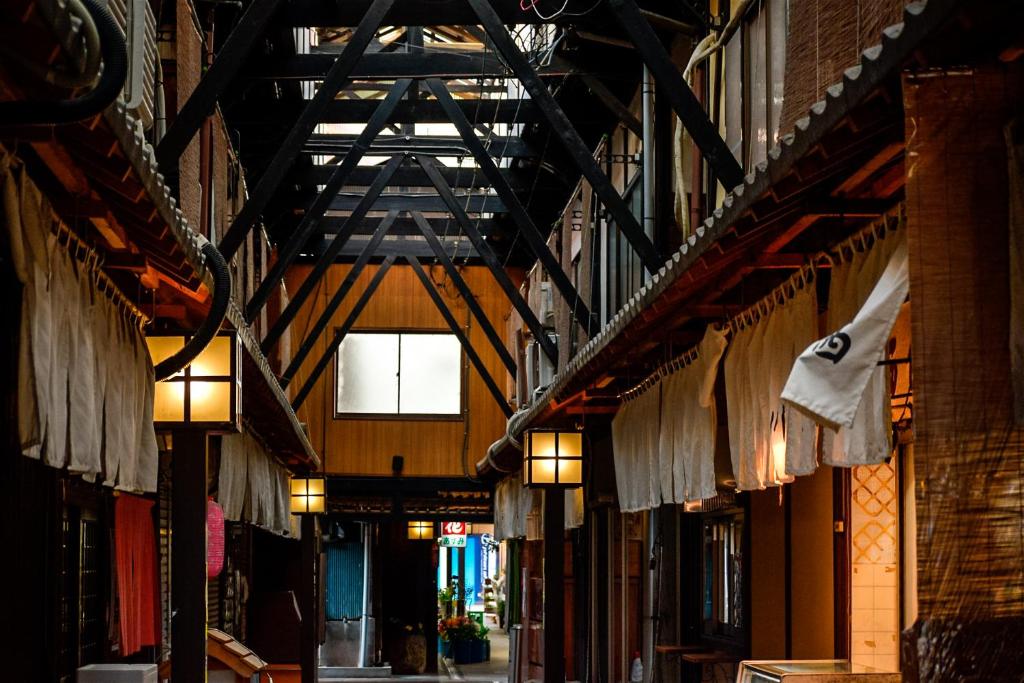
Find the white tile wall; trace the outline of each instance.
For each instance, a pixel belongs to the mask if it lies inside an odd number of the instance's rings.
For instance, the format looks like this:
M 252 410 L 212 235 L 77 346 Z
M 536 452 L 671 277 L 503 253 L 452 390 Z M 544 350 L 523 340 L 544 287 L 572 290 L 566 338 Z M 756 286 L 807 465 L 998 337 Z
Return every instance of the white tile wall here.
M 852 469 L 851 506 L 852 561 L 851 572 L 851 658 L 853 662 L 883 670 L 898 671 L 899 608 L 898 525 L 898 481 L 894 465 L 884 464 L 876 466 L 863 466 Z

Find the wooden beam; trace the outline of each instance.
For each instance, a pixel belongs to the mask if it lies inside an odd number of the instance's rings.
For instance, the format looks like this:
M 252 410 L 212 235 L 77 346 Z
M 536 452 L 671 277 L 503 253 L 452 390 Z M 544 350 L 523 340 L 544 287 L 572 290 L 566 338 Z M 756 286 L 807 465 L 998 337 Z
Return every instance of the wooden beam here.
M 390 255 L 400 258 L 411 256 L 421 259 L 435 259 L 434 252 L 425 240 L 417 238 L 393 239 L 389 238 L 380 243 L 371 255 L 370 262 L 375 264 Z M 442 243 L 449 258 L 456 262 L 478 265 L 483 263 L 477 251 L 465 237 L 453 239 L 445 239 Z M 334 263 L 350 263 L 361 254 L 369 240 L 350 238 L 334 259 Z M 314 252 L 319 255 L 329 246 L 329 242 L 325 242 L 323 248 L 319 248 Z
M 389 232 L 390 236 L 419 236 L 421 233 L 416 223 L 412 218 L 400 217 L 393 222 Z M 459 231 L 458 223 L 450 216 L 443 217 L 423 217 L 431 225 L 435 233 L 443 236 L 446 232 L 449 236 Z M 318 221 L 314 236 L 336 234 L 344 224 L 347 218 L 336 216 L 326 216 Z M 504 235 L 504 231 L 500 229 L 494 219 L 473 220 L 483 237 Z M 373 234 L 383 217 L 367 217 L 360 222 L 353 233 L 354 236 L 364 236 Z
M 497 79 L 509 77 L 509 70 L 497 57 L 479 51 L 469 52 L 451 50 L 446 52 L 418 52 L 365 54 L 350 74 L 353 79 L 372 80 L 388 80 L 398 78 L 420 78 L 435 77 L 447 79 Z M 329 69 L 335 55 L 314 53 L 287 57 L 273 64 L 267 69 L 252 73 L 251 77 L 258 79 L 283 80 L 320 80 Z M 545 77 L 562 77 L 583 73 L 589 73 L 594 70 L 580 67 L 561 59 L 554 58 L 551 64 L 538 69 L 538 75 Z
M 460 137 L 433 135 L 390 135 L 379 136 L 372 141 L 368 153 L 377 154 L 412 151 L 442 156 L 461 156 L 469 153 Z M 490 136 L 487 140 L 481 142 L 492 156 L 499 158 L 524 158 L 539 157 L 540 153 L 520 137 Z M 357 142 L 357 136 L 350 134 L 330 134 L 313 134 L 303 146 L 303 151 L 308 153 L 330 155 L 345 153 Z
M 480 188 L 490 187 L 491 183 L 479 167 L 443 167 L 439 169 L 449 186 L 455 189 Z M 403 165 L 392 178 L 393 185 L 404 187 L 432 187 L 430 181 L 417 165 Z M 311 167 L 299 170 L 293 176 L 296 182 L 309 185 L 324 185 L 337 166 L 333 164 L 318 164 Z M 345 184 L 352 186 L 368 186 L 379 170 L 374 166 L 358 166 L 349 173 Z M 501 169 L 511 186 L 517 191 L 527 190 L 532 186 L 533 175 L 515 169 Z
M 543 114 L 531 99 L 474 99 L 458 99 L 458 105 L 469 119 L 500 123 L 536 123 L 544 120 Z M 329 102 L 319 115 L 319 123 L 365 123 L 379 104 L 379 99 L 340 99 Z M 296 119 L 301 112 L 301 106 L 293 102 L 268 102 L 258 108 L 231 111 L 232 119 L 240 124 L 272 124 Z M 423 99 L 414 101 L 403 101 L 391 115 L 387 123 L 396 124 L 429 123 L 446 123 L 450 120 L 436 101 Z
M 375 211 L 413 211 L 439 213 L 447 210 L 444 200 L 434 193 L 381 193 L 371 209 Z M 492 213 L 505 213 L 509 209 L 499 196 L 476 193 L 453 195 L 468 214 Z M 336 212 L 349 212 L 362 201 L 362 194 L 359 190 L 340 194 L 330 201 L 329 210 Z
M 383 19 L 396 0 L 375 0 L 368 8 L 346 48 L 338 57 L 314 96 L 292 127 L 256 185 L 248 200 L 234 220 L 218 246 L 226 260 L 230 261 L 235 252 L 239 248 L 276 191 L 304 144 L 319 122 L 324 109 L 348 81 L 349 74 L 374 36 Z

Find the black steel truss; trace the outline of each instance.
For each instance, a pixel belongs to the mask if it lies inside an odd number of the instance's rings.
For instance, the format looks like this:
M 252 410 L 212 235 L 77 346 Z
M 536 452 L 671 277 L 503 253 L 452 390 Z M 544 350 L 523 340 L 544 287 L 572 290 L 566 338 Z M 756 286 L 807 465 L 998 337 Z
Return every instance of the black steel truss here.
M 451 214 L 456 220 L 463 232 L 471 242 L 510 302 L 520 315 L 548 358 L 557 365 L 558 355 L 557 348 L 551 340 L 538 319 L 520 294 L 490 246 L 482 237 L 467 214 L 457 202 L 449 187 L 445 183 L 434 160 L 426 156 L 418 156 L 416 159 L 432 181 L 439 194 L 445 201 Z
M 310 272 L 305 278 L 286 308 L 272 326 L 261 343 L 262 350 L 266 355 L 275 346 L 302 306 L 335 259 L 358 224 L 364 218 L 397 168 L 401 164 L 403 157 L 395 156 L 382 168 L 377 178 L 349 217 L 339 233 L 335 235 L 328 248 L 320 256 Z
M 374 0 L 367 9 L 351 39 L 328 72 L 313 98 L 307 104 L 257 183 L 247 202 L 234 220 L 218 246 L 225 258 L 229 260 L 241 245 L 272 197 L 308 138 L 319 122 L 323 111 L 347 82 L 350 73 L 372 39 L 395 0 Z
M 310 352 L 349 292 L 356 282 L 367 264 L 388 231 L 398 212 L 390 212 L 386 218 L 380 223 L 372 237 L 363 247 L 361 252 L 317 320 L 307 333 L 306 337 L 300 344 L 283 374 L 281 380 L 282 386 L 287 386 L 291 381 L 306 357 Z
M 178 159 L 205 120 L 214 110 L 218 99 L 226 87 L 235 77 L 255 44 L 263 35 L 268 22 L 275 14 L 283 0 L 253 0 L 232 31 L 194 91 L 178 112 L 156 149 L 157 160 L 163 169 L 177 169 Z
M 475 296 L 448 255 L 430 224 L 420 212 L 414 212 L 412 215 L 423 236 L 431 248 L 437 260 L 441 265 L 463 299 L 466 303 L 467 307 L 476 319 L 481 329 L 490 342 L 494 351 L 504 364 L 510 375 L 515 379 L 516 373 L 516 364 L 500 336 L 496 331 L 478 302 Z
M 374 138 L 378 135 L 394 108 L 406 93 L 412 82 L 408 79 L 399 79 L 392 87 L 387 96 L 378 106 L 340 164 L 335 167 L 318 197 L 306 211 L 297 227 L 283 247 L 278 250 L 278 259 L 251 299 L 246 305 L 246 318 L 251 322 L 259 313 L 274 288 L 301 249 L 305 245 L 320 219 L 329 208 L 335 196 L 368 150 Z M 372 183 L 378 183 L 381 177 L 378 172 Z M 395 173 L 397 165 L 392 171 L 387 180 Z
M 412 256 L 408 256 L 404 259 L 410 265 L 438 310 L 462 346 L 467 357 L 474 366 L 494 399 L 506 417 L 511 417 L 513 412 L 501 390 L 491 375 L 486 365 L 477 353 L 464 331 L 423 269 L 418 259 Z
M 498 195 L 505 203 L 522 236 L 571 310 L 576 321 L 590 335 L 597 325 L 587 306 L 578 293 L 547 244 L 546 239 L 534 223 L 529 213 L 521 203 L 474 132 L 470 123 L 462 116 L 462 112 L 454 104 L 454 100 L 442 81 L 428 78 L 427 84 L 434 96 L 450 114 L 453 123 L 480 166 L 491 182 Z M 424 164 L 423 155 L 416 157 Z M 433 160 L 426 162 L 433 165 Z
M 625 202 L 602 171 L 573 125 L 525 56 L 516 45 L 501 19 L 488 0 L 465 0 L 473 9 L 497 50 L 546 116 L 556 136 L 573 160 L 631 245 L 648 271 L 654 273 L 663 265 L 663 261 L 652 243 Z
M 366 289 L 362 293 L 341 327 L 336 330 L 330 342 L 292 402 L 293 409 L 297 411 L 304 402 L 336 353 L 338 348 L 371 298 L 386 274 L 397 258 L 391 254 L 384 261 L 377 270 Z
M 609 0 L 609 6 L 630 38 L 653 76 L 671 102 L 673 109 L 727 191 L 743 183 L 744 175 L 742 169 L 666 51 L 655 32 L 650 26 L 633 0 Z

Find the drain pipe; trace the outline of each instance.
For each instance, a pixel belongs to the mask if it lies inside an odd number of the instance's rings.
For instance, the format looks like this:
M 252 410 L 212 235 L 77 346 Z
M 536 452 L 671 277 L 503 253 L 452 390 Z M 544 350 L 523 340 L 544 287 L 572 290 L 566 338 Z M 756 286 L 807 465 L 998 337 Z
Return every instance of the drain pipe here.
M 226 262 L 217 247 L 197 233 L 194 237 L 201 243 L 200 252 L 204 258 L 204 264 L 213 277 L 212 303 L 207 317 L 185 345 L 176 353 L 161 362 L 154 369 L 157 382 L 170 377 L 185 367 L 203 351 L 217 334 L 227 313 L 231 292 L 231 276 Z
M 489 468 L 502 475 L 509 474 L 515 471 L 499 464 L 496 460 L 498 454 L 510 447 L 517 451 L 522 451 L 522 443 L 514 436 L 518 432 L 525 417 L 531 411 L 528 407 L 519 410 L 510 417 L 506 425 L 506 433 L 488 448 L 484 459 L 477 464 L 478 473 L 481 469 Z
M 116 100 L 123 88 L 127 77 L 127 53 L 125 37 L 109 12 L 95 0 L 72 0 L 68 7 L 86 23 L 85 37 L 91 43 L 94 36 L 98 36 L 98 49 L 103 64 L 96 87 L 79 97 L 60 101 L 17 101 L 0 103 L 0 125 L 43 125 L 66 124 L 84 120 L 100 113 Z M 87 68 L 99 68 L 99 60 L 87 55 Z M 46 80 L 58 83 L 63 81 L 54 71 Z
M 643 230 L 646 236 L 653 242 L 655 238 L 655 153 L 654 130 L 654 96 L 655 84 L 650 70 L 644 64 L 642 76 L 642 187 L 643 194 L 642 205 Z M 648 280 L 653 276 L 649 271 L 646 275 Z
M 362 523 L 363 559 L 364 564 L 363 571 L 362 610 L 360 629 L 360 648 L 358 660 L 358 667 L 369 667 L 368 647 L 370 647 L 369 638 L 369 628 L 371 592 L 370 584 L 372 575 L 370 546 L 372 537 L 370 522 Z

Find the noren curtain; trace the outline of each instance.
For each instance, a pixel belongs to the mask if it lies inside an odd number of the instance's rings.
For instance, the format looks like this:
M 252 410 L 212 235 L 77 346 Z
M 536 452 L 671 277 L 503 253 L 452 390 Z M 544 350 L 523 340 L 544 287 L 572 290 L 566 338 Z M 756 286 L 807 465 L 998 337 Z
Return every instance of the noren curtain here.
M 137 496 L 122 494 L 117 499 L 115 506 L 115 552 L 121 650 L 121 656 L 129 656 L 145 646 L 155 646 L 161 642 L 158 563 L 156 557 L 156 539 L 152 514 L 153 502 Z

